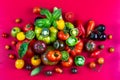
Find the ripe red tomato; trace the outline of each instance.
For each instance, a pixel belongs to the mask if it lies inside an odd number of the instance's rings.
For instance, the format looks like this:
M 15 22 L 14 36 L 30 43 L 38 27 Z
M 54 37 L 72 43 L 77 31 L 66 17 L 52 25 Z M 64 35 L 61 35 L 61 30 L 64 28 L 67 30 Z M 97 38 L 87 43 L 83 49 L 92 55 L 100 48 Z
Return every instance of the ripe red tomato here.
M 72 66 L 73 62 L 73 60 L 70 56 L 68 60 L 69 61 L 62 61 L 61 63 L 63 67 L 68 67 Z
M 16 47 L 17 52 L 19 50 L 22 43 L 22 41 L 18 41 L 20 42 L 17 42 Z
M 59 31 L 58 34 L 58 38 L 61 40 L 67 40 L 69 38 L 69 34 L 67 33 L 62 32 L 64 31 Z
M 73 21 L 74 17 L 74 14 L 72 12 L 69 12 L 65 13 L 65 19 L 68 21 Z
M 34 28 L 35 27 L 31 24 L 27 24 L 23 27 L 23 31 L 26 32 L 30 30 L 33 30 Z

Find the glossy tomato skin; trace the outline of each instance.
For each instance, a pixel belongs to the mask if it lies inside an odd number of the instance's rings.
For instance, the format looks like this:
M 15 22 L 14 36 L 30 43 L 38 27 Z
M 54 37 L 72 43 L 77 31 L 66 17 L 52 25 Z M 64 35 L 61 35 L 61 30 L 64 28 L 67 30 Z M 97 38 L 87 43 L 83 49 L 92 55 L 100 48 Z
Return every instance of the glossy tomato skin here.
M 23 27 L 23 31 L 26 32 L 30 30 L 33 30 L 34 28 L 35 27 L 31 24 L 27 24 Z
M 69 61 L 62 61 L 61 63 L 63 67 L 68 67 L 72 66 L 73 62 L 73 60 L 70 56 L 68 60 Z
M 59 31 L 58 34 L 58 38 L 61 40 L 67 40 L 69 38 L 69 34 L 67 33 L 62 32 L 64 31 Z
M 41 60 L 39 56 L 36 55 L 32 57 L 31 60 L 31 64 L 34 66 L 39 66 L 41 62 Z
M 61 53 L 59 53 L 61 52 L 56 50 L 52 50 L 48 52 L 47 55 L 48 60 L 55 62 L 53 61 L 59 61 L 62 57 Z
M 15 67 L 18 69 L 22 69 L 23 68 L 25 64 L 24 60 L 20 59 L 17 59 L 15 62 Z

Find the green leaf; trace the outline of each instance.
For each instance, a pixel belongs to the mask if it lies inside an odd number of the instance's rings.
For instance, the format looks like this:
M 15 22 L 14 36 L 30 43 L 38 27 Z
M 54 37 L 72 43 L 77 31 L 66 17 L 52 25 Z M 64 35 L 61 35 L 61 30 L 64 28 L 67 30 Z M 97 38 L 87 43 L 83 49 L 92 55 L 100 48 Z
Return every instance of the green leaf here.
M 42 19 L 37 19 L 35 23 L 35 26 L 42 28 L 44 27 L 45 28 L 49 28 L 51 24 L 50 20 L 46 18 Z
M 27 52 L 29 43 L 27 42 L 23 42 L 25 43 L 22 43 L 18 52 L 20 58 L 24 57 L 24 56 L 26 53 Z
M 61 14 L 61 9 L 58 9 L 54 10 L 54 11 L 52 15 L 52 17 L 54 20 L 58 20 L 60 17 L 62 13 Z
M 38 73 L 42 70 L 42 66 L 38 67 L 36 67 L 36 68 L 32 70 L 30 75 L 33 76 L 38 75 L 36 74 L 40 74 Z
M 41 9 L 40 13 L 42 14 L 40 15 L 45 15 L 47 17 L 45 18 L 51 19 L 52 15 L 48 9 Z
M 53 25 L 56 29 L 57 28 L 57 24 L 56 21 L 53 21 Z

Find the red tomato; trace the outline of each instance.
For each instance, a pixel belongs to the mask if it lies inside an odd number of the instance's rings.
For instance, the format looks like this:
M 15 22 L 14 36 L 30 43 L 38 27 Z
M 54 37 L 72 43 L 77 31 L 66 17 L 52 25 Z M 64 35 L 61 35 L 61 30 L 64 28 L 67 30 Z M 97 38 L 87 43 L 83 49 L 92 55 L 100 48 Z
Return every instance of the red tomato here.
M 62 61 L 61 63 L 63 67 L 68 67 L 72 66 L 73 62 L 73 60 L 70 56 L 68 60 L 69 61 Z
M 30 30 L 33 30 L 34 28 L 35 27 L 31 24 L 27 24 L 23 27 L 23 31 L 26 32 Z
M 58 34 L 58 38 L 61 40 L 67 40 L 69 38 L 69 34 L 67 33 L 62 32 L 64 31 L 59 31 Z
M 16 47 L 17 52 L 19 50 L 22 43 L 22 41 L 18 42 L 17 41 Z
M 65 13 L 65 19 L 68 21 L 73 21 L 74 17 L 74 14 L 72 12 L 69 12 Z
M 31 46 L 29 46 L 27 51 L 25 55 L 25 57 L 30 58 L 34 56 L 34 52 L 32 51 Z

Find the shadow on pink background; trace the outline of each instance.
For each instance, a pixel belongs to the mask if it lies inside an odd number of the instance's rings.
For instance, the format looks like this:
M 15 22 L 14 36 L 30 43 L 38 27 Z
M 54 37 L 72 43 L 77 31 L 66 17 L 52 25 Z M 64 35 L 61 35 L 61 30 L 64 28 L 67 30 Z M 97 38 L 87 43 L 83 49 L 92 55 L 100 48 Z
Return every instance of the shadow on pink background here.
M 79 19 L 86 23 L 89 19 L 91 19 L 95 20 L 96 24 L 104 23 L 107 27 L 107 31 L 106 32 L 107 34 L 111 34 L 113 35 L 113 39 L 112 40 L 108 40 L 104 42 L 100 42 L 99 44 L 105 44 L 105 48 L 102 52 L 101 56 L 105 58 L 105 63 L 102 68 L 101 72 L 95 72 L 86 67 L 86 66 L 78 68 L 79 72 L 78 74 L 72 74 L 68 71 L 70 71 L 70 68 L 66 69 L 64 69 L 64 74 L 53 74 L 53 76 L 47 77 L 43 74 L 43 72 L 44 70 L 38 75 L 34 77 L 31 77 L 29 76 L 30 72 L 25 70 L 19 70 L 15 69 L 14 64 L 14 60 L 12 60 L 8 59 L 8 53 L 16 53 L 16 51 L 12 50 L 8 51 L 4 50 L 4 45 L 7 44 L 12 44 L 9 42 L 13 40 L 13 38 L 9 37 L 8 39 L 4 39 L 0 37 L 0 80 L 120 80 L 120 35 L 120 10 L 119 4 L 120 6 L 120 1 L 118 0 L 10 0 L 2 0 L 4 1 L 0 1 L 0 35 L 4 32 L 10 33 L 11 28 L 14 26 L 24 26 L 26 23 L 33 22 L 34 19 L 36 15 L 32 13 L 32 8 L 36 6 L 44 7 L 47 8 L 51 9 L 55 6 L 62 8 L 63 12 L 73 12 L 75 15 L 75 19 Z M 115 47 L 115 53 L 113 54 L 109 54 L 107 50 L 107 48 L 112 46 Z M 18 17 L 22 18 L 23 22 L 23 23 L 19 25 L 14 23 L 15 18 L 19 18 Z M 48 69 L 52 69 L 55 67 L 48 67 L 44 69 Z M 87 63 L 88 62 L 92 59 L 87 59 Z

